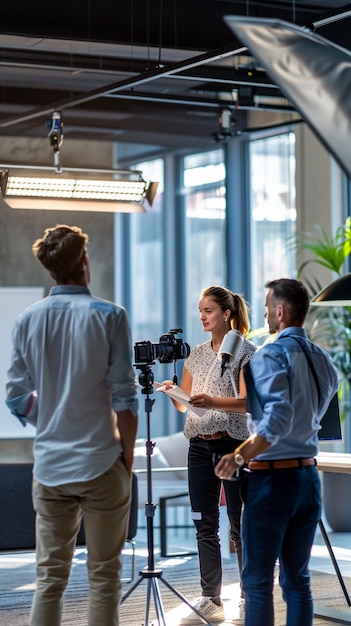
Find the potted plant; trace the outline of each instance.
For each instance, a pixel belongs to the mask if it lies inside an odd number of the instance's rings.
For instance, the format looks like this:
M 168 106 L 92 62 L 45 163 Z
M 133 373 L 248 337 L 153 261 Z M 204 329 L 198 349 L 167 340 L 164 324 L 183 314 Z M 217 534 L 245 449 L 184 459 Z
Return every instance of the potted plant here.
M 351 451 L 350 436 L 351 432 L 349 415 L 350 411 L 351 383 L 351 306 L 315 307 L 311 306 L 307 317 L 305 327 L 309 338 L 328 351 L 340 373 L 339 397 L 343 430 L 344 449 L 347 453 Z M 317 236 L 312 233 L 302 233 L 295 238 L 295 245 L 297 250 L 310 252 L 312 256 L 303 262 L 298 269 L 298 277 L 302 279 L 308 288 L 312 297 L 322 289 L 322 285 L 315 276 L 306 275 L 306 269 L 311 263 L 315 263 L 334 272 L 338 277 L 343 275 L 345 266 L 351 254 L 351 219 L 348 217 L 345 224 L 338 227 L 334 236 L 330 238 L 325 231 L 319 227 Z M 351 475 L 323 472 L 323 498 L 325 515 L 329 525 L 334 531 L 347 532 L 351 531 Z

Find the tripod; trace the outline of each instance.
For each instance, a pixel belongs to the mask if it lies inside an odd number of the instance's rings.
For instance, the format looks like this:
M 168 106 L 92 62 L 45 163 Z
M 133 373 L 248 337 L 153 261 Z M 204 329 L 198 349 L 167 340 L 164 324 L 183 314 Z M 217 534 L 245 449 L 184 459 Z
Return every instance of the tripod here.
M 154 378 L 150 364 L 135 365 L 137 368 L 142 370 L 139 376 L 139 382 L 142 387 L 142 393 L 146 394 L 145 405 L 145 411 L 147 419 L 147 435 L 146 448 L 147 470 L 147 501 L 145 504 L 145 512 L 147 527 L 147 535 L 148 563 L 146 568 L 139 572 L 139 577 L 135 584 L 122 596 L 121 604 L 129 597 L 142 581 L 147 580 L 147 590 L 145 616 L 145 620 L 143 626 L 150 626 L 149 617 L 150 611 L 151 593 L 153 594 L 154 606 L 159 626 L 166 626 L 164 610 L 158 582 L 160 581 L 182 601 L 190 607 L 203 621 L 211 626 L 211 623 L 194 607 L 190 603 L 184 596 L 169 583 L 164 579 L 162 569 L 155 569 L 154 550 L 154 531 L 153 522 L 156 506 L 152 501 L 152 489 L 151 458 L 155 444 L 150 438 L 150 417 L 154 400 L 151 400 L 150 396 L 153 392 L 153 386 Z

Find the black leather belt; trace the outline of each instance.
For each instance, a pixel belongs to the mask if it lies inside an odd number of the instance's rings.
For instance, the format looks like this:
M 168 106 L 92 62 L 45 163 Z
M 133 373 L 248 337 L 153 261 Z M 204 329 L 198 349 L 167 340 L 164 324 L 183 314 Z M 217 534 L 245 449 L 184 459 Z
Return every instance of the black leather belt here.
M 281 469 L 296 468 L 314 465 L 317 465 L 317 460 L 313 457 L 309 458 L 286 459 L 278 460 L 256 461 L 249 461 L 248 466 L 249 470 L 266 470 Z

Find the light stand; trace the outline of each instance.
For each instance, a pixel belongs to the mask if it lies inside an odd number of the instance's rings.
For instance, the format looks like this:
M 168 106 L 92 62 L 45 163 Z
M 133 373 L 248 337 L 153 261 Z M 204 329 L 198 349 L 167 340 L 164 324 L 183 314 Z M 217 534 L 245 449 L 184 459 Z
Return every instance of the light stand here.
M 145 513 L 147 525 L 147 536 L 148 564 L 146 568 L 139 572 L 139 577 L 135 584 L 122 596 L 121 604 L 128 598 L 143 580 L 147 580 L 147 591 L 145 615 L 145 620 L 142 626 L 149 626 L 149 621 L 151 593 L 153 593 L 154 605 L 159 626 L 166 626 L 165 615 L 158 583 L 159 580 L 183 602 L 189 606 L 203 621 L 211 626 L 211 623 L 194 607 L 190 603 L 182 594 L 163 578 L 163 573 L 161 569 L 155 569 L 154 554 L 154 531 L 153 522 L 156 506 L 152 500 L 152 475 L 151 456 L 156 443 L 151 441 L 150 436 L 150 417 L 154 400 L 151 400 L 150 396 L 153 392 L 153 386 L 154 378 L 151 367 L 154 363 L 150 364 L 135 364 L 136 368 L 141 370 L 139 377 L 139 382 L 142 387 L 142 393 L 146 395 L 145 404 L 145 410 L 147 421 L 147 435 L 146 448 L 147 470 L 147 501 L 145 504 Z

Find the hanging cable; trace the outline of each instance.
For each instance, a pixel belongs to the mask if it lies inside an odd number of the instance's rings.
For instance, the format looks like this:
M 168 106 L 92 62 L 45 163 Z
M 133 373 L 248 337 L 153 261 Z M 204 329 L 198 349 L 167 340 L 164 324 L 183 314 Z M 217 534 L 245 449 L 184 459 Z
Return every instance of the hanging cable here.
M 149 0 L 147 0 L 147 5 L 146 26 L 146 32 L 147 38 L 146 36 L 147 44 L 147 51 L 148 49 L 147 56 L 147 67 L 149 70 L 150 66 L 150 16 L 150 5 Z
M 178 46 L 177 21 L 177 5 L 176 7 L 177 0 L 174 0 L 174 43 L 176 50 Z
M 161 61 L 162 41 L 162 31 L 163 11 L 163 0 L 160 0 L 160 10 L 159 29 L 159 56 L 158 60 L 159 68 L 161 65 Z

